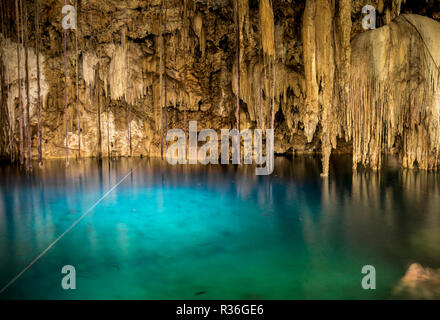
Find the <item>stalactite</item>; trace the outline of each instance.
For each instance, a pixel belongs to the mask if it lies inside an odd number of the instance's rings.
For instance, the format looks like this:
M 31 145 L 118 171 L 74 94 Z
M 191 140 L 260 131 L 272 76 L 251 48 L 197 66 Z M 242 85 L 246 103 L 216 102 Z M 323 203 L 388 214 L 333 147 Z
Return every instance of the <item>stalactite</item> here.
M 173 109 L 174 107 L 173 113 L 174 117 L 173 122 L 176 123 L 177 123 L 177 100 L 176 83 L 177 79 L 174 79 L 173 84 L 173 95 L 174 99 L 173 104 Z M 176 32 L 175 32 L 173 37 L 173 41 L 174 59 L 174 68 L 177 72 L 177 60 L 176 37 Z
M 7 91 L 5 82 L 5 66 L 0 62 L 0 92 L 1 90 L 0 99 L 0 127 L 1 133 L 0 137 L 3 137 L 3 139 L 0 139 L 0 155 L 5 155 L 11 152 L 11 133 L 10 117 L 8 107 L 6 102 L 7 98 Z M 4 53 L 0 52 L 0 61 L 4 60 L 3 59 L 3 54 Z
M 132 149 L 131 136 L 130 113 L 130 107 L 128 103 L 126 101 L 126 119 L 127 131 L 127 135 L 129 146 L 129 152 L 130 158 L 132 155 Z
M 89 30 L 90 34 L 89 41 L 89 54 L 84 56 L 83 67 L 83 74 L 85 82 L 89 84 L 90 98 L 90 110 L 93 110 L 94 82 L 95 80 L 95 69 L 98 62 L 96 57 L 93 52 L 93 33 L 92 24 L 93 20 L 92 15 L 91 8 L 89 8 Z
M 14 156 L 13 125 L 14 118 L 10 111 L 8 106 L 7 99 L 8 92 L 5 77 L 6 79 L 6 67 L 0 62 L 0 88 L 1 92 L 0 99 L 0 124 L 2 128 L 4 140 L 2 138 L 0 141 L 0 155 L 8 155 L 12 164 L 15 161 Z M 0 51 L 0 61 L 3 60 L 3 52 Z
M 273 76 L 272 83 L 272 99 L 271 118 L 271 129 L 275 129 L 274 125 L 275 115 L 275 97 L 276 79 L 276 74 L 274 60 L 272 60 L 272 72 Z
M 0 16 L 1 23 L 0 25 L 1 29 L 1 33 L 5 39 L 10 37 L 10 20 L 11 18 L 9 14 L 12 10 L 11 5 L 9 0 L 3 0 L 0 6 Z
M 165 120 L 164 118 L 165 124 L 165 137 L 166 137 L 168 130 L 168 115 L 167 98 L 167 75 L 165 71 L 164 85 L 164 108 Z M 165 143 L 165 151 L 167 146 L 166 145 L 166 140 Z M 166 63 L 165 65 L 165 69 L 166 71 Z
M 24 124 L 23 117 L 24 111 L 22 98 L 21 93 L 20 59 L 20 49 L 22 38 L 23 40 L 22 31 L 23 29 L 21 25 L 23 21 L 22 0 L 16 0 L 17 14 L 16 12 L 17 18 L 17 39 L 18 37 L 17 46 L 17 75 L 18 73 L 17 80 L 18 93 L 19 115 L 19 154 L 20 164 L 23 165 L 24 163 Z M 18 1 L 20 5 L 19 8 Z
M 67 111 L 68 111 L 67 90 L 67 31 L 65 28 L 63 33 L 64 51 L 64 83 L 64 104 L 65 102 L 64 109 L 64 113 L 65 135 L 65 139 L 66 161 L 66 166 L 70 165 L 69 164 L 69 160 L 68 139 L 68 115 Z M 64 0 L 64 5 L 66 5 L 66 0 Z
M 156 81 L 153 81 L 153 90 L 152 94 L 153 98 L 153 109 L 154 107 L 153 113 L 155 129 L 159 131 L 159 122 L 158 118 L 159 108 L 161 107 L 160 88 L 161 88 L 160 84 L 159 82 L 159 87 Z M 159 38 L 155 43 L 155 48 L 156 52 L 160 52 L 160 32 L 161 28 L 160 23 L 160 18 L 161 10 L 156 10 L 154 14 L 153 25 L 153 29 L 155 34 L 159 33 Z M 159 53 L 159 62 L 156 58 L 156 69 L 159 73 L 159 79 L 160 77 L 160 70 L 161 66 L 160 55 Z
M 78 146 L 78 159 L 81 160 L 81 131 L 80 114 L 79 93 L 79 60 L 78 41 L 79 19 L 79 10 L 78 1 L 80 0 L 76 0 L 75 5 L 76 3 L 76 10 L 77 16 L 75 34 L 75 53 L 76 63 L 75 61 L 76 67 L 76 95 L 75 99 L 76 103 L 77 123 Z
M 335 99 L 332 105 L 347 106 L 349 98 L 350 74 L 350 70 L 351 48 L 350 43 L 351 39 L 352 19 L 351 21 L 352 1 L 350 0 L 339 0 L 336 15 L 334 31 L 335 47 L 335 70 L 337 85 L 335 88 Z M 337 121 L 340 128 L 344 128 L 346 113 L 343 107 L 339 107 L 334 111 L 337 116 Z M 349 140 L 345 133 L 346 142 Z M 341 132 L 339 132 L 340 136 L 345 135 Z
M 329 161 L 332 149 L 336 148 L 338 134 L 342 134 L 343 114 L 337 108 L 343 99 L 346 86 L 349 51 L 349 40 L 351 29 L 351 23 L 345 23 L 349 18 L 351 10 L 350 3 L 346 0 L 340 0 L 336 2 L 329 0 L 307 0 L 303 18 L 303 41 L 304 63 L 306 86 L 306 95 L 304 123 L 304 133 L 310 143 L 313 139 L 320 123 L 322 129 L 318 136 L 321 142 L 321 148 L 323 168 L 322 176 L 328 176 L 329 170 Z M 335 9 L 339 9 L 335 18 Z
M 8 123 L 10 118 L 7 113 L 6 98 L 7 91 L 4 84 L 5 82 L 5 70 L 4 66 L 0 64 L 0 89 L 1 93 L 0 98 L 0 122 L 2 134 L 5 140 L 0 140 L 0 154 L 3 155 L 7 154 L 10 149 L 6 147 L 7 143 L 6 142 L 6 135 L 10 146 L 10 141 L 11 136 L 10 131 L 10 124 Z M 0 59 L 3 59 L 1 52 L 0 54 Z
M 6 37 L 7 37 L 8 21 L 8 14 L 9 10 L 8 5 L 8 1 L 3 1 L 1 11 L 2 9 L 1 15 L 2 19 L 2 34 Z
M 98 159 L 102 159 L 102 142 L 101 123 L 101 97 L 100 99 L 101 94 L 100 90 L 99 71 L 99 62 L 97 66 L 96 77 L 96 82 L 97 86 L 96 90 L 97 94 L 97 112 L 98 132 Z
M 263 90 L 262 85 L 262 71 L 263 65 L 262 67 L 261 52 L 261 47 L 260 47 L 258 55 L 259 59 L 258 67 L 259 67 L 258 73 L 259 75 L 258 81 L 259 101 L 259 126 L 262 131 L 263 129 L 263 122 L 262 103 L 262 94 Z
M 121 38 L 122 46 L 119 51 L 121 59 L 125 67 L 124 71 L 120 73 L 120 80 L 121 82 L 117 85 L 120 95 L 123 95 L 126 105 L 126 119 L 127 133 L 127 137 L 129 148 L 129 156 L 132 157 L 132 148 L 131 125 L 131 110 L 130 103 L 135 102 L 132 100 L 132 96 L 128 90 L 129 75 L 130 63 L 128 52 L 129 47 L 127 39 L 128 25 L 123 25 Z M 111 80 L 111 85 L 113 82 Z
M 159 49 L 160 61 L 159 59 L 160 69 L 160 101 L 159 105 L 160 111 L 160 149 L 161 159 L 163 159 L 163 104 L 162 106 L 163 99 L 163 52 L 164 48 L 163 41 L 163 25 L 162 16 L 163 4 L 163 0 L 161 1 L 160 14 L 160 27 Z
M 318 0 L 316 8 L 319 19 L 315 21 L 316 29 L 316 43 L 320 45 L 316 47 L 318 63 L 317 68 L 318 83 L 321 83 L 320 98 L 321 96 L 321 103 L 322 142 L 322 148 L 323 176 L 328 176 L 329 172 L 329 161 L 332 148 L 336 148 L 335 133 L 334 123 L 335 124 L 333 105 L 334 85 L 335 64 L 334 53 L 334 42 L 333 38 L 334 34 L 332 30 L 333 26 L 333 18 L 334 4 L 329 0 Z
M 268 110 L 270 110 L 270 101 L 268 97 L 269 87 L 269 83 L 267 73 L 267 68 L 264 68 L 264 91 L 266 95 L 266 100 L 265 98 L 266 103 L 264 108 L 265 110 L 265 120 L 263 120 L 263 123 L 266 123 L 266 126 L 269 127 L 269 123 L 272 121 L 269 118 L 269 114 Z M 267 64 L 266 59 L 267 61 L 266 57 L 263 57 L 264 62 L 263 63 L 264 66 L 268 66 L 268 62 Z
M 107 157 L 110 159 L 112 159 L 112 154 L 110 146 L 110 130 L 109 107 L 109 100 L 108 102 L 106 98 L 106 108 L 105 106 L 106 112 L 106 117 L 107 145 Z M 107 83 L 105 83 L 106 97 L 107 99 Z M 113 20 L 111 20 L 111 28 L 113 31 Z M 114 39 L 112 35 L 112 44 L 114 47 Z M 109 165 L 110 167 L 110 163 L 109 161 Z
M 32 120 L 38 121 L 38 80 L 37 55 L 35 54 L 39 47 L 38 32 L 35 27 L 35 34 L 33 38 L 30 31 L 34 29 L 34 22 L 39 19 L 32 4 L 32 11 L 27 5 L 24 9 L 22 1 L 9 1 L 8 28 L 9 32 L 13 24 L 16 35 L 14 40 L 0 37 L 0 69 L 3 79 L 0 106 L 5 106 L 0 118 L 1 130 L 6 132 L 0 136 L 0 156 L 9 156 L 11 161 L 16 161 L 29 170 L 32 166 L 32 130 Z M 47 92 L 47 86 L 44 75 L 40 75 L 40 96 L 45 96 Z M 28 44 L 35 38 L 35 49 Z M 38 58 L 38 66 L 44 57 L 39 53 Z M 32 28 L 25 24 L 34 17 L 32 21 Z M 38 147 L 38 130 L 35 130 L 36 136 L 36 144 Z M 12 15 L 14 17 L 12 25 Z
M 26 98 L 26 128 L 27 154 L 27 169 L 30 170 L 32 169 L 32 155 L 31 134 L 30 111 L 30 105 L 29 82 L 29 76 L 28 53 L 28 36 L 27 23 L 28 17 L 27 4 L 24 7 L 24 22 L 23 20 L 24 28 L 24 39 L 25 61 L 25 76 Z
M 166 60 L 167 56 L 165 55 L 163 59 L 164 83 L 164 119 L 165 131 L 164 133 L 165 137 L 167 136 L 168 126 L 168 117 L 167 96 L 167 79 L 166 64 Z M 167 22 L 167 9 L 165 8 L 164 26 Z M 164 148 L 166 152 L 167 144 L 166 139 L 165 138 L 164 144 Z M 164 42 L 164 39 L 162 39 L 163 45 L 163 47 L 162 45 L 163 51 L 166 46 Z
M 312 141 L 318 122 L 319 107 L 318 102 L 318 91 L 317 76 L 316 72 L 317 68 L 316 55 L 315 25 L 316 5 L 315 0 L 307 0 L 306 3 L 303 18 L 302 34 L 303 40 L 304 62 L 306 85 L 306 99 L 304 108 L 306 110 L 304 118 L 304 133 L 308 142 Z
M 130 99 L 127 103 L 128 114 L 127 117 L 127 127 L 128 131 L 129 147 L 129 152 L 130 158 L 132 155 L 132 145 L 131 126 L 131 110 Z M 129 57 L 127 54 L 127 68 L 129 71 Z M 128 78 L 129 74 L 127 71 L 127 84 L 128 82 Z
M 108 79 L 110 88 L 110 95 L 111 99 L 118 100 L 122 98 L 129 100 L 130 95 L 128 93 L 127 86 L 128 88 L 127 80 L 129 76 L 128 70 L 129 68 L 127 64 L 127 51 L 128 45 L 126 42 L 126 40 L 122 40 L 121 45 L 116 46 L 115 50 L 114 50 L 112 59 L 110 63 Z M 125 39 L 125 28 L 123 28 L 121 38 Z M 128 101 L 131 103 L 132 101 Z
M 39 58 L 40 52 L 39 54 L 40 44 L 40 27 L 39 14 L 40 16 L 39 0 L 36 0 L 35 11 L 36 36 L 36 50 L 37 84 L 37 97 L 38 119 L 38 132 L 37 136 L 38 140 L 38 161 L 40 166 L 44 165 L 43 164 L 42 151 L 42 139 L 41 116 L 41 99 L 40 76 L 40 65 Z
M 263 131 L 264 133 L 265 126 L 263 122 L 262 98 L 263 98 L 262 78 L 263 68 L 261 56 L 262 54 L 262 44 L 260 40 L 260 44 L 258 50 L 258 97 L 259 103 L 258 101 L 259 107 L 259 129 Z M 259 156 L 258 163 L 263 163 L 262 158 L 263 156 L 261 152 L 258 152 Z M 260 39 L 261 39 L 262 39 L 262 35 L 260 33 Z
M 186 95 L 187 73 L 187 62 L 185 58 L 186 53 L 187 49 L 187 45 L 188 41 L 187 36 L 187 0 L 182 0 L 184 1 L 183 18 L 183 51 L 184 71 L 183 92 L 182 97 L 182 101 L 184 108 L 184 131 L 186 135 L 188 133 L 187 118 L 187 104 L 185 100 Z M 185 156 L 187 159 L 187 154 Z
M 109 116 L 109 104 L 107 100 L 106 103 L 106 120 L 107 138 L 107 156 L 110 160 L 111 155 L 110 146 L 110 136 L 109 121 L 110 123 Z
M 1 32 L 3 35 L 5 31 L 4 14 L 6 12 L 4 8 L 3 7 L 3 2 L 1 2 L 0 7 L 1 24 Z
M 275 73 L 275 36 L 274 16 L 272 6 L 270 0 L 261 0 L 259 3 L 259 22 L 261 37 L 261 45 L 262 53 L 264 56 L 264 65 L 268 67 L 272 75 L 271 88 L 269 86 L 266 68 L 265 69 L 265 89 L 269 107 L 266 112 L 267 123 L 268 127 L 272 128 L 274 127 L 275 109 L 275 80 L 276 82 Z M 270 93 L 271 98 L 269 98 L 269 91 Z
M 261 31 L 262 45 L 263 51 L 266 55 L 273 56 L 275 55 L 275 47 L 274 42 L 275 44 L 274 36 L 275 32 L 274 23 L 274 16 L 272 6 L 270 0 L 260 0 L 259 5 L 260 33 Z
M 240 33 L 239 4 L 239 0 L 235 0 L 235 8 L 236 30 L 236 75 L 237 79 L 236 106 L 236 125 L 238 132 L 240 129 L 240 44 L 241 46 L 240 39 Z
M 15 160 L 15 156 L 14 151 L 15 146 L 14 139 L 14 112 L 10 110 L 8 102 L 8 90 L 6 82 L 6 66 L 1 63 L 2 60 L 4 60 L 3 54 L 0 50 L 0 87 L 1 91 L 0 102 L 0 126 L 4 127 L 2 128 L 4 140 L 0 138 L 0 156 L 4 155 L 8 155 L 12 164 Z M 2 10 L 2 33 L 3 37 L 8 37 L 6 28 L 3 24 L 3 9 L 4 11 L 3 4 L 0 10 Z M 13 3 L 10 9 L 13 9 Z M 14 9 L 16 12 L 16 5 Z M 11 17 L 13 16 L 11 13 Z
M 440 104 L 439 91 L 440 72 L 439 68 L 440 56 L 434 44 L 439 41 L 440 28 L 437 22 L 424 17 L 415 15 L 401 15 L 388 25 L 374 31 L 359 36 L 352 42 L 352 52 L 351 65 L 360 67 L 350 69 L 350 80 L 352 97 L 347 108 L 347 130 L 352 130 L 353 148 L 353 166 L 361 165 L 379 170 L 383 162 L 382 153 L 398 153 L 404 167 L 411 168 L 416 167 L 427 170 L 438 169 L 440 165 L 438 157 L 439 151 L 438 147 L 440 140 L 440 113 L 438 108 Z
M 203 17 L 201 12 L 198 12 L 194 18 L 193 24 L 194 26 L 195 32 L 199 40 L 199 44 L 201 53 L 203 59 L 205 56 L 205 52 L 206 44 L 205 33 L 203 25 Z

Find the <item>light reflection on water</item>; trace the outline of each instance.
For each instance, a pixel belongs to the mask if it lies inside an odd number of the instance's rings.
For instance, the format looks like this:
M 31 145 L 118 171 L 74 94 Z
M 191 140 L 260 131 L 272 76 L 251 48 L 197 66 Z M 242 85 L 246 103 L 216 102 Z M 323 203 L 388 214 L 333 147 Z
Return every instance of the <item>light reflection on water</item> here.
M 350 158 L 340 157 L 333 160 L 330 179 L 321 179 L 319 160 L 312 157 L 297 157 L 293 159 L 277 158 L 272 176 L 256 176 L 253 166 L 171 166 L 154 159 L 122 159 L 110 162 L 87 159 L 82 164 L 74 162 L 66 169 L 63 161 L 46 161 L 45 167 L 28 176 L 9 166 L 0 166 L 0 288 L 9 281 L 133 168 L 133 173 L 129 176 L 4 293 L 0 298 L 77 299 L 105 298 L 160 299 L 274 299 L 393 298 L 392 291 L 409 264 L 415 261 L 434 268 L 440 267 L 440 174 L 404 170 L 388 167 L 380 173 L 366 172 L 352 173 Z M 75 265 L 77 272 L 77 291 L 61 290 L 61 267 L 67 264 Z M 377 290 L 366 291 L 361 289 L 362 265 L 375 265 L 377 272 Z

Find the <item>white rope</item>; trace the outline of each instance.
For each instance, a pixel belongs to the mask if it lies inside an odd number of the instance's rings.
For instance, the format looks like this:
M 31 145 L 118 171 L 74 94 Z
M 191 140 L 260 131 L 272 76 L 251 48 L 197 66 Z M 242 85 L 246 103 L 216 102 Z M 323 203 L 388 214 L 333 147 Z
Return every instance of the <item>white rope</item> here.
M 11 280 L 0 290 L 0 294 L 1 294 L 18 279 L 29 269 L 47 252 L 66 234 L 77 224 L 86 216 L 115 189 L 136 169 L 131 169 L 129 173 L 123 177 L 120 181 L 109 190 L 93 205 L 85 212 L 66 230 L 57 238 L 42 252 L 30 263 L 19 273 Z

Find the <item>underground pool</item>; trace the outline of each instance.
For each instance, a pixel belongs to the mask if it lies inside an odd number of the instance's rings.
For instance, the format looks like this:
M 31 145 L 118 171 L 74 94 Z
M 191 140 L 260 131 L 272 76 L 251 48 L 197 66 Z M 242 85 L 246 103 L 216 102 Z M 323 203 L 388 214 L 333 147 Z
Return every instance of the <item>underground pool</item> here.
M 253 166 L 191 165 L 172 166 L 158 160 L 126 158 L 99 161 L 95 159 L 72 161 L 67 169 L 63 160 L 47 160 L 41 169 L 36 165 L 31 175 L 12 165 L 0 165 L 0 288 L 10 284 L 0 295 L 0 299 L 380 299 L 405 298 L 405 294 L 396 290 L 409 265 L 415 262 L 434 268 L 440 266 L 440 174 L 402 169 L 387 164 L 380 172 L 366 171 L 353 172 L 350 157 L 332 157 L 329 179 L 320 177 L 320 160 L 311 156 L 275 159 L 275 172 L 269 176 L 256 176 Z M 76 274 L 76 290 L 63 290 L 61 269 L 67 265 L 74 266 Z M 376 274 L 375 290 L 364 290 L 361 284 L 363 276 L 361 269 L 367 265 L 374 266 Z

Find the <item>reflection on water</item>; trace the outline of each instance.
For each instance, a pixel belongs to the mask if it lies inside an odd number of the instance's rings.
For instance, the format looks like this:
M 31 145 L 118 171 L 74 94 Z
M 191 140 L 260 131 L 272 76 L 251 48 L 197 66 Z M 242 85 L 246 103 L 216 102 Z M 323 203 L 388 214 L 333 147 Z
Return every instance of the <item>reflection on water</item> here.
M 254 166 L 240 166 L 170 166 L 164 162 L 150 159 L 122 159 L 110 162 L 87 159 L 82 164 L 74 162 L 66 169 L 63 161 L 46 161 L 44 169 L 36 169 L 32 175 L 23 174 L 16 168 L 4 165 L 0 167 L 0 288 L 8 282 L 133 168 L 132 173 L 18 280 L 2 294 L 0 298 L 43 298 L 77 299 L 86 298 L 183 299 L 275 299 L 392 298 L 394 288 L 410 263 L 415 262 L 434 268 L 440 268 L 440 174 L 404 170 L 388 167 L 381 172 L 352 172 L 350 158 L 333 158 L 330 179 L 322 179 L 319 160 L 312 157 L 297 157 L 293 159 L 277 158 L 272 176 L 256 176 Z M 75 266 L 77 273 L 77 291 L 61 290 L 61 267 L 67 264 Z M 361 288 L 361 270 L 364 265 L 376 266 L 377 289 L 366 291 Z

